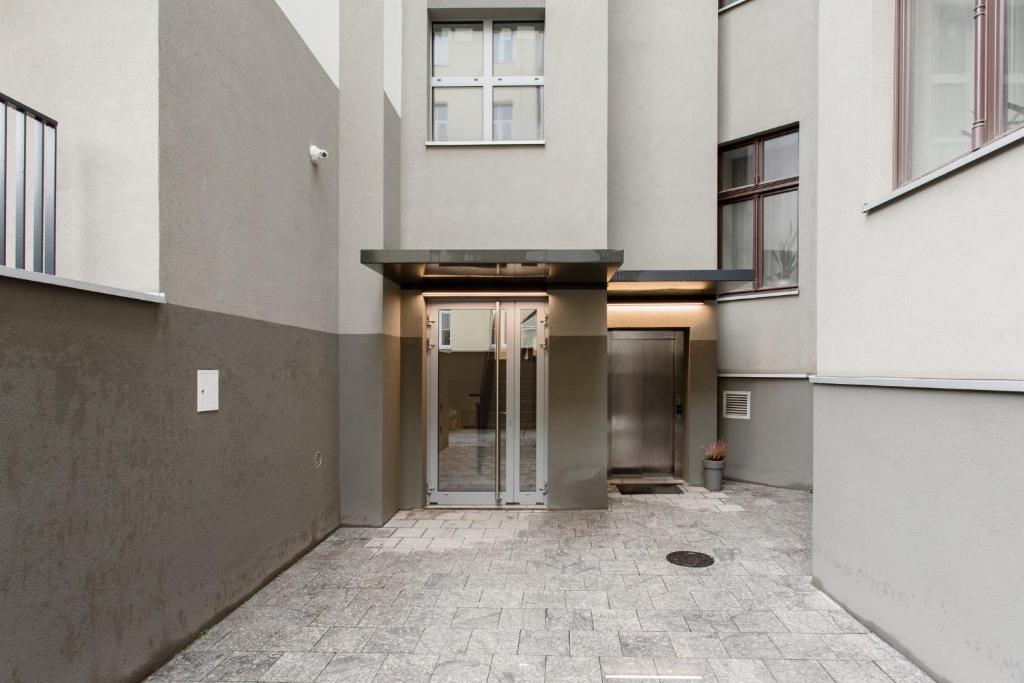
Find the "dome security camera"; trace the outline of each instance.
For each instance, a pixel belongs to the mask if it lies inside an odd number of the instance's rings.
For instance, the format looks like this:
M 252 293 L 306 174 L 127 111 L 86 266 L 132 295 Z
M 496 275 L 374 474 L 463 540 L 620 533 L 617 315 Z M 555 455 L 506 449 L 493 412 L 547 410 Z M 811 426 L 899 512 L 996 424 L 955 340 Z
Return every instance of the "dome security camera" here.
M 320 161 L 325 161 L 329 158 L 329 153 L 315 145 L 311 145 L 309 149 L 310 160 L 315 165 L 319 165 Z

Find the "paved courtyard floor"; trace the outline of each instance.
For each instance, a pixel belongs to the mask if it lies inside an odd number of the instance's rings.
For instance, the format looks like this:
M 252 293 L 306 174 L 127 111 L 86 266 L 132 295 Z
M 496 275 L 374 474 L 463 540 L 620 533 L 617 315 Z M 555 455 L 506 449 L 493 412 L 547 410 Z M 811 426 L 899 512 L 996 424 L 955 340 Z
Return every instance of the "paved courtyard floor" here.
M 811 495 L 755 485 L 729 484 L 721 494 L 690 487 L 685 495 L 610 496 L 608 511 L 555 512 L 539 511 L 433 510 L 401 512 L 382 529 L 341 528 L 157 672 L 152 681 L 430 681 L 434 682 L 589 681 L 823 682 L 854 683 L 931 680 L 813 586 L 810 577 Z M 681 549 L 705 551 L 717 560 L 710 568 L 688 569 L 667 563 L 665 553 Z

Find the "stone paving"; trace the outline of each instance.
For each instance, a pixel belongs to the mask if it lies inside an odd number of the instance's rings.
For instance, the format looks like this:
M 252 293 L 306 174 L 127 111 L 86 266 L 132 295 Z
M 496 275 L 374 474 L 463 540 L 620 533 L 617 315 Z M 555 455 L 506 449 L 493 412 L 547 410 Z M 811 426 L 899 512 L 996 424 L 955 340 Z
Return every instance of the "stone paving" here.
M 687 487 L 685 495 L 622 496 L 611 491 L 608 511 L 429 510 L 401 512 L 382 529 L 341 528 L 157 672 L 153 681 L 379 681 L 428 682 L 597 681 L 816 682 L 853 683 L 930 681 L 928 677 L 810 584 L 810 494 L 731 482 L 721 494 Z M 702 570 L 678 567 L 665 561 L 666 553 L 680 548 L 712 553 L 716 564 Z

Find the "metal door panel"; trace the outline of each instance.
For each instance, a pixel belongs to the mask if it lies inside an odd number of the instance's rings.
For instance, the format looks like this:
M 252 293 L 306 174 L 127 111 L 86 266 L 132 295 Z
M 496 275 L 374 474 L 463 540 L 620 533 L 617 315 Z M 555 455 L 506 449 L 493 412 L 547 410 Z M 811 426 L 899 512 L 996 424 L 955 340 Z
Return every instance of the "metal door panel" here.
M 640 474 L 647 473 L 672 474 L 674 469 L 675 396 L 674 373 L 675 333 L 671 331 L 648 330 L 611 331 L 609 346 L 609 419 L 610 441 L 609 469 L 617 474 Z
M 613 334 L 610 346 L 611 352 L 609 361 L 610 375 L 610 399 L 611 413 L 610 420 L 611 442 L 610 465 L 613 470 L 623 473 L 642 473 L 644 465 L 642 460 L 643 440 L 643 411 L 644 407 L 643 386 L 644 362 L 642 340 L 626 338 Z
M 644 471 L 652 473 L 672 473 L 673 469 L 674 396 L 673 377 L 673 341 L 658 339 L 642 340 L 644 365 L 643 382 L 643 457 Z

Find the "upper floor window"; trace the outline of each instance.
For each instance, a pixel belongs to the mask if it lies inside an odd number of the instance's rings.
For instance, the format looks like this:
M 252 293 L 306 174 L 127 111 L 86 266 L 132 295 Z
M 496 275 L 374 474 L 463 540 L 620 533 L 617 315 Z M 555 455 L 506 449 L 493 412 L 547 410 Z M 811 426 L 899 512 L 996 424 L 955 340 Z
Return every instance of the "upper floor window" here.
M 897 4 L 896 185 L 906 183 L 984 145 L 1024 124 L 1024 0 L 899 0 Z
M 481 142 L 486 141 L 543 141 L 544 25 L 541 21 L 506 22 L 486 20 L 479 22 L 449 22 L 433 24 L 431 88 L 432 136 L 433 141 Z
M 798 282 L 798 230 L 799 134 L 795 128 L 759 136 L 723 146 L 720 151 L 719 174 L 719 267 L 723 269 L 752 269 L 755 273 L 755 280 L 732 286 L 731 292 L 796 288 Z

